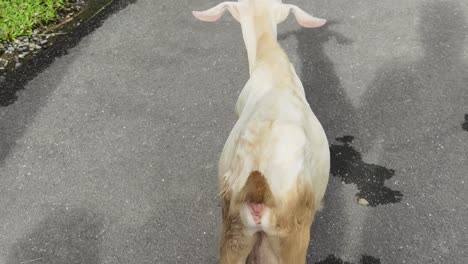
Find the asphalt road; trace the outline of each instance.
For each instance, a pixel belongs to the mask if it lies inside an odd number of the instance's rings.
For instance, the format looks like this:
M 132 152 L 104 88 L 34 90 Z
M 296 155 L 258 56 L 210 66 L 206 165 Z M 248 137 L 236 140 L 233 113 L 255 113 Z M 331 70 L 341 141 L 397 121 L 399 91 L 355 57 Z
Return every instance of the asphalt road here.
M 239 93 L 248 77 L 247 61 L 239 25 L 229 16 L 214 24 L 196 22 L 189 11 L 210 7 L 219 1 L 198 0 L 116 1 L 109 11 L 93 24 L 70 37 L 64 44 L 14 75 L 0 78 L 0 264 L 27 263 L 91 264 L 112 263 L 216 263 L 220 213 L 217 197 L 217 161 L 226 138 L 235 121 L 234 107 Z M 468 263 L 468 178 L 468 37 L 468 2 L 464 0 L 385 0 L 381 1 L 303 0 L 293 2 L 316 15 L 329 20 L 328 26 L 320 29 L 300 29 L 291 17 L 279 27 L 281 42 L 300 74 L 311 106 L 324 127 L 330 141 L 333 167 L 324 210 L 318 216 L 313 228 L 309 263 L 333 264 L 338 263 L 386 264 L 397 263 Z M 366 199 L 368 206 L 357 204 L 357 198 Z

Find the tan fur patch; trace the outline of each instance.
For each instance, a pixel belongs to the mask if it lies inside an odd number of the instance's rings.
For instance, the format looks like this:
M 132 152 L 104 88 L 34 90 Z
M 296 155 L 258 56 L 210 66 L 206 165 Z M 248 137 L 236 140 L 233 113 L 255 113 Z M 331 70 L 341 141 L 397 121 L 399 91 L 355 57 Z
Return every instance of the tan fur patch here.
M 296 188 L 288 194 L 288 199 L 272 210 L 276 220 L 276 226 L 278 230 L 283 230 L 287 232 L 294 230 L 298 230 L 311 225 L 316 210 L 314 200 L 313 190 L 308 186 L 301 184 L 299 181 Z
M 249 203 L 264 204 L 269 207 L 272 207 L 274 204 L 274 199 L 265 177 L 258 171 L 253 171 L 248 178 L 246 183 L 240 193 L 238 197 L 238 202 L 240 203 L 245 202 Z

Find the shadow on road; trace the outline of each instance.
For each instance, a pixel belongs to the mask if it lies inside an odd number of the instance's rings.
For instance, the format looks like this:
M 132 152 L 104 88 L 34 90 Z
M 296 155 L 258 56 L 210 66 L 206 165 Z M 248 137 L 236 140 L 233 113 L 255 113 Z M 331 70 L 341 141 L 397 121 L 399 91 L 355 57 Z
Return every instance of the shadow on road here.
M 332 255 L 330 255 L 325 259 L 315 263 L 318 264 L 352 264 L 351 262 L 347 262 L 340 259 Z M 380 260 L 375 258 L 371 256 L 363 255 L 360 260 L 359 264 L 381 264 Z
M 419 26 L 418 30 L 422 49 L 422 57 L 416 61 L 410 62 L 405 58 L 390 61 L 377 71 L 375 78 L 363 96 L 362 105 L 358 111 L 362 139 L 366 144 L 364 148 L 379 146 L 380 153 L 403 171 L 399 178 L 402 187 L 412 199 L 393 216 L 391 227 L 383 228 L 381 222 L 368 218 L 365 225 L 370 230 L 378 230 L 378 234 L 371 232 L 365 232 L 365 248 L 376 250 L 374 240 L 378 236 L 390 241 L 399 241 L 402 232 L 412 239 L 407 247 L 417 253 L 403 253 L 392 255 L 392 261 L 396 263 L 411 258 L 419 263 L 438 262 L 448 262 L 463 248 L 456 239 L 452 239 L 451 230 L 462 223 L 458 220 L 463 218 L 460 212 L 447 208 L 458 208 L 461 201 L 457 201 L 463 191 L 454 183 L 463 182 L 466 175 L 466 159 L 461 157 L 466 154 L 466 145 L 461 147 L 459 137 L 461 131 L 460 120 L 468 110 L 468 68 L 463 59 L 463 45 L 468 32 L 465 18 L 460 4 L 454 1 L 437 1 L 433 0 L 423 4 L 420 10 Z M 417 232 L 406 227 L 407 219 L 424 226 L 438 226 L 433 232 Z M 443 223 L 433 218 L 428 219 L 423 215 L 428 211 L 443 215 Z M 433 245 L 441 245 L 448 242 L 450 250 L 445 252 L 438 246 L 427 248 L 426 243 L 430 239 Z M 379 212 L 379 218 L 389 214 Z M 429 254 L 423 252 L 435 252 Z
M 95 213 L 86 209 L 79 208 L 77 209 L 55 209 L 41 222 L 36 226 L 32 232 L 19 240 L 12 247 L 6 264 L 28 263 L 67 264 L 100 264 L 99 249 L 102 241 L 100 236 L 103 230 L 103 223 L 101 218 Z
M 466 131 L 468 131 L 468 114 L 465 114 L 464 120 L 465 119 L 463 123 L 462 124 L 462 129 Z
M 300 58 L 302 66 L 299 75 L 304 87 L 307 99 L 314 113 L 317 117 L 326 131 L 330 139 L 343 133 L 354 134 L 351 130 L 354 126 L 355 110 L 347 96 L 344 89 L 341 84 L 336 72 L 332 61 L 325 52 L 324 45 L 332 39 L 336 39 L 337 43 L 341 45 L 346 45 L 353 42 L 344 35 L 329 29 L 338 22 L 330 21 L 322 27 L 317 29 L 310 29 L 304 28 L 279 35 L 277 39 L 282 40 L 290 36 L 294 36 L 298 42 L 297 52 Z
M 330 21 L 324 26 L 317 29 L 301 28 L 297 30 L 278 35 L 280 41 L 290 36 L 297 38 L 298 44 L 297 52 L 302 65 L 299 75 L 304 87 L 307 99 L 314 113 L 320 121 L 325 130 L 329 140 L 340 136 L 344 133 L 348 134 L 355 132 L 357 128 L 354 124 L 355 116 L 355 110 L 341 85 L 332 61 L 326 53 L 324 45 L 334 37 L 340 45 L 345 45 L 351 43 L 350 39 L 329 28 L 336 22 Z M 344 196 L 341 183 L 331 180 L 325 198 L 325 209 L 317 215 L 315 222 L 312 228 L 312 240 L 307 263 L 312 263 L 311 255 L 317 255 L 313 252 L 325 252 L 335 253 L 339 249 L 343 247 L 341 238 L 346 230 L 347 220 L 343 215 L 347 197 Z
M 465 18 L 458 3 L 451 1 L 431 1 L 422 8 L 419 27 L 420 39 L 424 52 L 421 59 L 412 63 L 407 63 L 399 60 L 387 63 L 385 67 L 377 71 L 376 78 L 364 95 L 363 104 L 359 112 L 362 127 L 368 129 L 366 141 L 371 143 L 378 135 L 384 143 L 384 151 L 393 152 L 404 149 L 410 151 L 424 144 L 435 146 L 432 142 L 440 142 L 439 135 L 447 136 L 455 127 L 459 130 L 460 118 L 467 112 L 468 104 L 468 67 L 463 61 L 463 45 L 467 34 Z

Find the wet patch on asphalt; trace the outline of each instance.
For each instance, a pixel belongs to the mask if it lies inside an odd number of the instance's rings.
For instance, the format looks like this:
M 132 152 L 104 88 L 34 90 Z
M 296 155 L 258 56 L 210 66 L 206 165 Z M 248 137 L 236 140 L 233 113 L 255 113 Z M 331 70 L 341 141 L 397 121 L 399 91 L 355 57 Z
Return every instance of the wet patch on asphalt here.
M 331 161 L 331 174 L 336 177 L 338 177 L 346 184 L 352 183 L 356 185 L 359 191 L 356 195 L 357 200 L 364 199 L 368 201 L 369 206 L 374 206 L 400 202 L 402 200 L 403 194 L 399 191 L 390 189 L 384 185 L 386 180 L 388 180 L 395 175 L 395 171 L 378 165 L 365 163 L 362 159 L 362 155 L 351 145 L 354 139 L 351 135 L 335 139 L 343 144 L 338 145 L 334 144 L 330 147 Z
M 333 255 L 329 255 L 327 258 L 316 263 L 317 264 L 353 264 L 350 262 L 346 262 L 337 257 Z M 360 260 L 359 263 L 360 264 L 379 264 L 381 263 L 379 259 L 376 258 L 371 256 L 363 255 Z
M 462 128 L 463 130 L 468 131 L 468 114 L 465 114 L 465 120 L 462 124 Z
M 17 99 L 16 93 L 20 90 L 24 89 L 25 85 L 52 64 L 55 59 L 64 55 L 68 54 L 68 50 L 74 47 L 79 43 L 81 39 L 100 27 L 105 20 L 111 15 L 123 9 L 130 4 L 134 3 L 138 0 L 115 0 L 102 11 L 87 21 L 79 25 L 76 29 L 56 40 L 55 44 L 51 47 L 41 51 L 33 58 L 21 67 L 14 71 L 7 72 L 5 76 L 0 76 L 0 107 L 5 107 L 14 103 Z

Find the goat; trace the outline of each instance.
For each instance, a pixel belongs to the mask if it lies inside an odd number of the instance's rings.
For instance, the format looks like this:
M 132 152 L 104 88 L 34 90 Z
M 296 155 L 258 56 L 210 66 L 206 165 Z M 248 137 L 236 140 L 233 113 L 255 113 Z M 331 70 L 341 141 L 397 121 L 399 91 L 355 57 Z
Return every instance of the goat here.
M 202 21 L 215 22 L 228 10 L 241 25 L 244 42 L 247 50 L 250 77 L 240 94 L 236 106 L 238 119 L 225 144 L 219 162 L 218 172 L 220 193 L 223 201 L 222 214 L 223 220 L 220 247 L 221 264 L 268 263 L 279 263 L 296 264 L 305 263 L 310 237 L 310 230 L 316 211 L 320 209 L 328 182 L 330 167 L 330 157 L 327 137 L 320 123 L 312 111 L 305 97 L 304 88 L 287 56 L 277 41 L 277 24 L 285 20 L 291 10 L 299 24 L 304 27 L 314 28 L 322 26 L 327 21 L 311 16 L 295 5 L 283 4 L 281 0 L 240 0 L 236 2 L 225 2 L 205 11 L 193 11 L 193 16 Z

